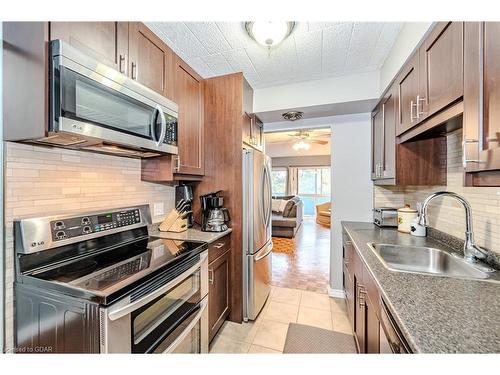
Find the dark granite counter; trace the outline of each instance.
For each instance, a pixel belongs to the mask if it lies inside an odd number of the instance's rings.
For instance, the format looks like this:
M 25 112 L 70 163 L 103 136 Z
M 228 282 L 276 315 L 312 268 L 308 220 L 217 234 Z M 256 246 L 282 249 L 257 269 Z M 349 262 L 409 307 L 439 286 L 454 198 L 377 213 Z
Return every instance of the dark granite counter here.
M 430 237 L 415 237 L 408 234 L 399 233 L 396 229 L 380 228 L 371 223 L 351 222 L 342 222 L 343 227 L 350 236 L 355 247 L 377 282 L 380 292 L 412 350 L 416 353 L 500 353 L 500 283 L 478 280 L 469 280 L 428 275 L 388 271 L 367 244 L 373 242 L 434 247 L 454 252 L 460 252 Z

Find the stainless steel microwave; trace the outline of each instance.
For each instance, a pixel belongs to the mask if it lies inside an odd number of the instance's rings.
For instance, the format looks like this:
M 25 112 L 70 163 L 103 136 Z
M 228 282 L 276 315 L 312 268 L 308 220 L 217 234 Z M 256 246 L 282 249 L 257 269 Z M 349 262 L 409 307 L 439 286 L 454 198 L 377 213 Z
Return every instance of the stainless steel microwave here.
M 49 100 L 50 104 L 47 136 L 35 141 L 56 146 L 82 149 L 133 157 L 151 157 L 166 154 L 177 154 L 177 128 L 178 106 L 168 99 L 130 78 L 107 66 L 87 56 L 73 47 L 59 40 L 53 40 L 50 44 Z

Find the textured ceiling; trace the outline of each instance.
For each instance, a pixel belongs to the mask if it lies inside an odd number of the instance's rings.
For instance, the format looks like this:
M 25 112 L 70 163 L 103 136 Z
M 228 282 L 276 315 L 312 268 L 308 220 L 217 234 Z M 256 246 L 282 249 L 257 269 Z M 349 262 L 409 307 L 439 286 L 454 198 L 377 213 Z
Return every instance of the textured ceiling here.
M 269 53 L 265 47 L 259 45 L 245 33 L 243 22 L 148 22 L 147 25 L 168 45 L 204 78 L 242 71 L 253 88 L 261 88 L 296 82 L 306 81 L 379 69 L 390 51 L 403 23 L 383 22 L 298 22 L 291 36 Z

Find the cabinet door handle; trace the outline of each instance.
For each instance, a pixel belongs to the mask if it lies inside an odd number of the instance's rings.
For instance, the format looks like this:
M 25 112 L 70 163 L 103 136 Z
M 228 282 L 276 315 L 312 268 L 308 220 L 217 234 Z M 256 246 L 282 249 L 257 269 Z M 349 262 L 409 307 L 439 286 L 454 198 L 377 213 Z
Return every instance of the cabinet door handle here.
M 416 103 L 412 100 L 411 99 L 410 106 L 410 114 L 411 122 L 413 122 L 413 121 L 418 119 L 418 117 L 413 115 L 413 109 L 416 108 Z
M 120 73 L 125 73 L 125 68 L 124 70 L 125 62 L 126 58 L 125 55 L 120 54 L 119 57 L 119 69 Z
M 416 104 L 416 116 L 418 120 L 422 114 L 423 115 L 424 115 L 424 111 L 423 110 L 424 106 L 423 103 L 424 103 L 426 99 L 425 98 L 421 98 L 420 95 L 417 95 Z M 419 111 L 419 103 L 422 102 L 422 111 Z
M 209 269 L 208 271 L 209 275 L 209 283 L 213 285 L 214 281 L 214 274 L 213 269 Z
M 137 80 L 138 76 L 138 67 L 136 63 L 134 62 L 132 62 L 131 67 L 131 78 L 135 80 Z
M 225 244 L 226 243 L 220 242 L 215 245 L 213 245 L 213 247 L 218 249 L 222 248 Z
M 467 159 L 466 148 L 467 144 L 474 143 L 479 143 L 479 139 L 464 139 L 462 142 L 462 162 L 463 168 L 467 168 L 467 163 L 485 163 L 485 161 L 483 161 L 476 159 Z

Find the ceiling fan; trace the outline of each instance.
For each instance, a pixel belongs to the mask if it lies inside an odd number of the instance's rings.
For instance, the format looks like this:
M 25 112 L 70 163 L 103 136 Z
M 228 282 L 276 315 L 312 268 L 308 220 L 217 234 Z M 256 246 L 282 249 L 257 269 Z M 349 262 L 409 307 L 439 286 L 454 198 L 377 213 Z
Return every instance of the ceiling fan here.
M 329 142 L 326 140 L 314 139 L 317 138 L 326 136 L 328 137 L 331 135 L 327 134 L 320 134 L 316 135 L 312 134 L 307 131 L 299 131 L 294 133 L 288 134 L 288 135 L 295 138 L 300 141 L 311 143 L 315 143 L 321 145 L 325 145 Z

